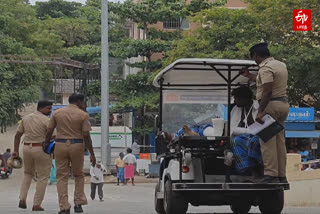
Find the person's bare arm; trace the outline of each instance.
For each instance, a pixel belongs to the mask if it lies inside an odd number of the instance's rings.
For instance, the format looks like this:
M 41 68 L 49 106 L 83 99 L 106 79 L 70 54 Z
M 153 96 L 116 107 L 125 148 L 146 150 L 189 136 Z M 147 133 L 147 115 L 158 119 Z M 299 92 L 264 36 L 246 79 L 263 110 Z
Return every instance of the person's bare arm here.
M 253 81 L 256 81 L 257 75 L 255 74 L 250 73 L 248 69 L 249 68 L 243 68 L 240 72 L 241 75 L 246 77 Z
M 17 131 L 14 138 L 14 151 L 12 155 L 15 156 L 19 156 L 19 147 L 21 140 L 21 136 L 22 138 L 23 133 Z
M 86 132 L 83 132 L 84 141 L 85 143 L 85 147 L 89 150 L 90 154 L 90 160 L 93 166 L 95 166 L 96 162 L 96 160 L 92 145 L 92 141 L 91 139 L 90 132 L 88 131 L 84 131 Z
M 258 112 L 256 119 L 257 122 L 262 123 L 263 123 L 262 117 L 265 115 L 265 109 L 270 101 L 270 100 L 272 96 L 272 82 L 267 83 L 263 84 L 263 91 L 262 96 L 259 107 Z

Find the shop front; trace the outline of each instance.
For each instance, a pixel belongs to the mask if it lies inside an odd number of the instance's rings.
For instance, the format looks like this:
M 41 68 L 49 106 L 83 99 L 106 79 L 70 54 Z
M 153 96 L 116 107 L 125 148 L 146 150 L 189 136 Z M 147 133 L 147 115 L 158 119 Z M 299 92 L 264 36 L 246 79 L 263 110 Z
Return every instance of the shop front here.
M 319 159 L 318 146 L 320 135 L 320 130 L 316 130 L 316 126 L 315 113 L 314 108 L 290 108 L 289 113 L 287 120 L 285 124 L 286 134 L 286 144 L 288 153 L 299 154 L 301 155 L 301 161 L 305 162 Z M 314 164 L 312 164 L 312 168 L 319 168 L 318 162 L 314 161 Z

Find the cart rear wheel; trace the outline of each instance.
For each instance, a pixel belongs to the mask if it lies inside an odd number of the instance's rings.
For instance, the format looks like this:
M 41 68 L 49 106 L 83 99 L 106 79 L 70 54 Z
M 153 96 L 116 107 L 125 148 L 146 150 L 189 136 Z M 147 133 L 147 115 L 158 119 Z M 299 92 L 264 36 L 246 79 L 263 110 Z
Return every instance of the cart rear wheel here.
M 156 212 L 160 214 L 164 214 L 165 213 L 164 208 L 163 199 L 158 199 L 157 197 L 157 193 L 160 192 L 160 182 L 158 182 L 155 188 L 154 204 L 155 210 Z
M 167 180 L 165 183 L 164 194 L 164 210 L 166 214 L 184 214 L 187 212 L 188 208 L 188 202 L 179 194 L 172 191 L 172 184 L 170 180 Z
M 281 190 L 267 192 L 263 194 L 263 195 L 259 203 L 259 208 L 262 214 L 280 214 L 283 209 L 284 203 L 284 193 L 283 189 L 279 189 Z
M 239 201 L 233 202 L 230 206 L 230 207 L 234 214 L 248 214 L 251 208 L 251 205 L 246 201 L 241 200 Z

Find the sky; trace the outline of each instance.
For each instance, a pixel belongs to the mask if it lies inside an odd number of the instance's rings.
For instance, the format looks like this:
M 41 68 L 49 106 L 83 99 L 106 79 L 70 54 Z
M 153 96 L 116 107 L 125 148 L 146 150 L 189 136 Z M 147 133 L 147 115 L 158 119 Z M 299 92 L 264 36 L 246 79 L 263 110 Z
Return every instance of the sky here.
M 32 5 L 36 4 L 34 3 L 38 1 L 39 2 L 44 2 L 49 0 L 29 0 L 29 1 Z M 78 2 L 84 4 L 85 4 L 86 0 L 65 0 L 67 1 L 71 1 Z

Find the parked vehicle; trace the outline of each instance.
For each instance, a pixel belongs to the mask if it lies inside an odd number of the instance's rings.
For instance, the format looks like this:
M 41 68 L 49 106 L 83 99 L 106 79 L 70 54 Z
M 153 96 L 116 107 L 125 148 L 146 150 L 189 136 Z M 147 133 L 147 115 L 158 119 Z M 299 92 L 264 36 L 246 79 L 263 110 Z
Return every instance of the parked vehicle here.
M 231 100 L 231 89 L 243 85 L 249 86 L 253 83 L 238 73 L 244 67 L 248 67 L 249 71 L 257 73 L 258 67 L 254 61 L 244 60 L 202 59 L 180 59 L 163 69 L 154 79 L 153 85 L 160 88 L 160 112 L 158 126 L 160 131 L 156 141 L 157 155 L 161 159 L 159 180 L 155 188 L 154 205 L 157 213 L 176 214 L 183 214 L 187 212 L 189 203 L 194 206 L 207 205 L 230 205 L 233 213 L 242 214 L 247 214 L 252 206 L 258 206 L 263 214 L 280 214 L 284 204 L 284 190 L 289 189 L 289 183 L 273 183 L 265 184 L 250 182 L 225 165 L 225 152 L 231 150 L 230 122 Z M 224 124 L 222 135 L 202 136 L 178 136 L 172 140 L 170 136 L 185 125 L 193 124 L 201 126 L 214 118 L 223 118 Z M 226 106 L 228 111 L 224 112 L 220 105 Z
M 1 179 L 7 179 L 11 173 L 13 171 L 9 169 L 4 167 L 1 167 L 0 170 L 0 175 Z
M 125 126 L 110 126 L 109 129 L 109 141 L 111 145 L 111 162 L 109 168 L 110 169 L 112 170 L 107 173 L 116 173 L 116 168 L 114 164 L 116 158 L 118 158 L 120 152 L 126 152 L 126 149 L 131 147 L 132 143 L 132 133 L 131 129 Z M 90 135 L 91 135 L 94 152 L 96 156 L 97 161 L 101 160 L 101 127 L 92 127 L 92 131 L 90 131 Z M 90 169 L 90 156 L 86 154 L 84 161 L 84 171 L 85 173 L 89 173 Z

